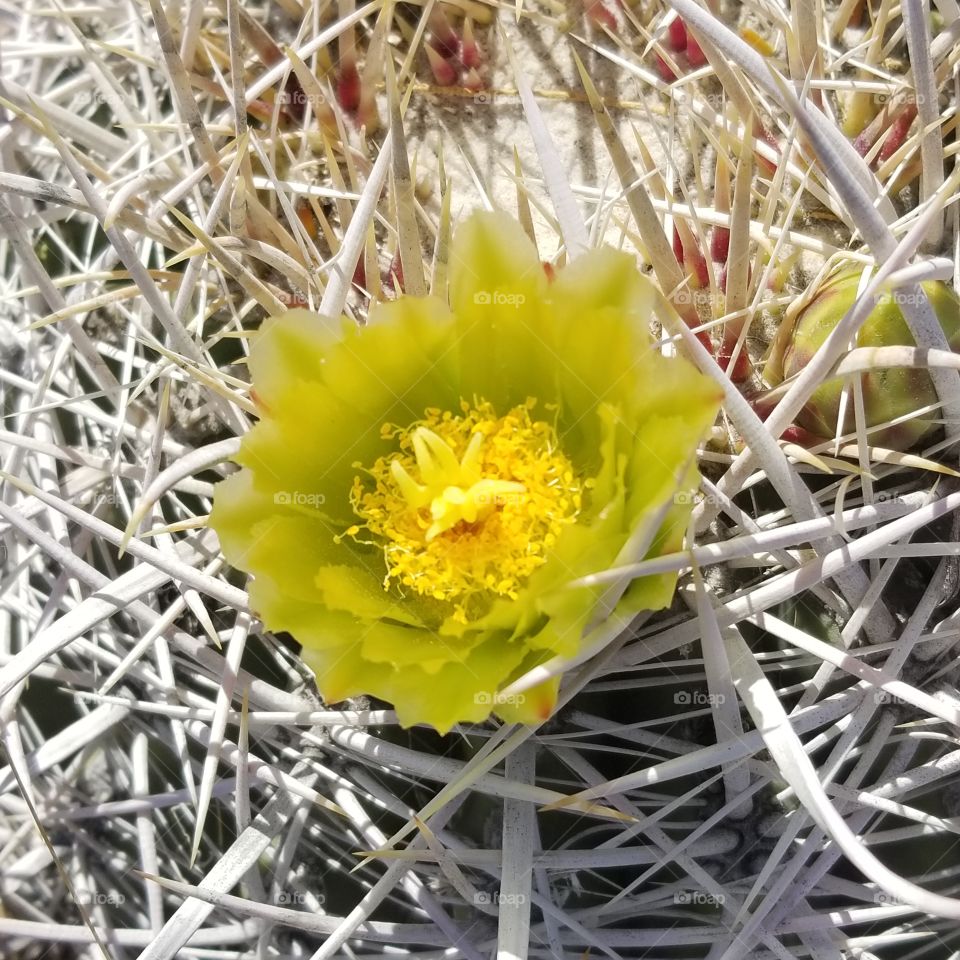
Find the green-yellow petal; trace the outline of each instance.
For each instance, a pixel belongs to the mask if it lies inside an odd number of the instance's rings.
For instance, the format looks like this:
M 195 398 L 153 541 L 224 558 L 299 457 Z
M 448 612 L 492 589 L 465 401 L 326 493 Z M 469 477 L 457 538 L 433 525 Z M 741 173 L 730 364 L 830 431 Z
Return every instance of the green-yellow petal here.
M 533 294 L 524 305 L 533 307 L 542 299 L 546 286 L 546 277 L 534 246 L 517 222 L 502 212 L 479 211 L 474 213 L 456 232 L 451 248 L 450 259 L 450 300 L 453 311 L 461 321 L 472 316 L 485 323 L 489 314 L 476 308 L 497 303 L 493 293 L 500 291 L 504 294 Z
M 332 610 L 349 612 L 361 620 L 387 619 L 408 626 L 421 629 L 423 625 L 411 606 L 384 590 L 379 568 L 374 569 L 358 564 L 322 566 L 315 572 L 314 583 L 325 607 Z M 417 641 L 407 629 L 407 640 Z M 350 557 L 349 552 L 341 550 L 341 554 Z
M 372 661 L 363 656 L 361 642 L 365 640 L 389 648 L 399 628 L 389 624 L 375 623 L 366 626 L 365 635 L 357 634 L 358 641 L 321 654 L 305 647 L 302 658 L 316 671 L 319 687 L 330 702 L 338 702 L 354 695 L 369 694 L 392 703 L 403 726 L 427 723 L 445 734 L 458 722 L 478 722 L 487 718 L 494 707 L 493 700 L 506 672 L 511 672 L 521 663 L 525 652 L 522 645 L 503 644 L 497 636 L 473 649 L 462 659 L 449 660 L 431 674 L 415 663 L 400 666 Z
M 461 396 L 480 396 L 505 410 L 523 402 L 529 397 L 551 397 L 556 395 L 557 335 L 548 311 L 544 307 L 548 284 L 540 259 L 521 227 L 504 213 L 476 213 L 457 229 L 450 251 L 450 300 L 457 322 L 459 349 L 464 361 L 461 372 Z
M 238 461 L 255 471 L 258 488 L 313 504 L 329 518 L 350 523 L 349 493 L 358 462 L 369 463 L 391 448 L 379 431 L 384 422 L 405 424 L 422 415 L 426 405 L 454 406 L 459 401 L 458 384 L 459 356 L 455 347 L 455 324 L 448 308 L 435 298 L 406 298 L 372 309 L 369 324 L 362 329 L 344 321 L 335 336 L 334 325 L 299 309 L 267 321 L 251 347 L 250 366 L 256 398 L 262 412 L 261 421 L 244 437 Z
M 541 723 L 550 717 L 556 706 L 560 681 L 560 677 L 552 677 L 516 695 L 497 700 L 494 707 L 496 714 L 506 723 L 534 724 Z
M 295 309 L 278 316 L 266 319 L 253 342 L 248 365 L 258 400 L 269 407 L 284 402 L 289 387 L 305 381 L 318 381 L 322 379 L 324 359 L 340 338 L 345 320 L 331 321 L 303 309 Z
M 242 470 L 231 475 L 217 485 L 209 521 L 211 527 L 216 530 L 223 554 L 231 565 L 240 569 L 247 570 L 246 557 L 253 527 L 269 515 L 274 508 L 273 497 L 256 490 L 252 471 Z

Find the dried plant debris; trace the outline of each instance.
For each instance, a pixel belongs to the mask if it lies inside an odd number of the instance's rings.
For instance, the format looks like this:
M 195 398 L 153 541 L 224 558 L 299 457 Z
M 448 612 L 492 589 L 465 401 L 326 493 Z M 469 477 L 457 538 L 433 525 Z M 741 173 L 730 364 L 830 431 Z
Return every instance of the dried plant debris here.
M 958 602 L 960 579 L 958 354 L 957 5 L 948 2 L 728 3 L 717 0 L 515 0 L 176 2 L 59 2 L 0 6 L 0 956 L 13 958 L 460 957 L 942 960 L 960 953 Z M 686 534 L 651 547 L 656 525 L 635 520 L 627 551 L 578 572 L 569 588 L 608 598 L 642 582 L 678 583 L 670 603 L 623 618 L 607 603 L 574 648 L 550 649 L 495 691 L 504 706 L 550 688 L 543 717 L 505 709 L 441 735 L 367 695 L 325 704 L 296 635 L 268 631 L 248 597 L 245 565 L 229 566 L 208 515 L 263 401 L 251 390 L 250 343 L 265 320 L 296 308 L 362 325 L 404 296 L 448 298 L 457 228 L 481 207 L 516 220 L 546 285 L 606 244 L 655 284 L 647 330 L 660 353 L 695 367 L 723 406 L 689 464 L 697 492 L 680 489 Z M 614 350 L 600 322 L 579 335 L 599 357 Z

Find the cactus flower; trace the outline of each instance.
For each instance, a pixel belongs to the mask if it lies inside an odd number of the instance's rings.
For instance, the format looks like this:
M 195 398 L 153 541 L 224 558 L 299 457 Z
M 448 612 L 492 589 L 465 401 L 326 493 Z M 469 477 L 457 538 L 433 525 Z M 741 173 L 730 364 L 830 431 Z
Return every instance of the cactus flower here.
M 532 245 L 516 222 L 502 214 L 476 213 L 459 228 L 452 245 L 449 298 L 404 296 L 373 308 L 364 327 L 297 309 L 267 320 L 253 342 L 249 363 L 260 420 L 242 440 L 239 471 L 217 485 L 210 522 L 231 565 L 250 573 L 249 602 L 268 628 L 293 634 L 328 703 L 367 693 L 392 703 L 402 724 L 428 723 L 444 733 L 459 721 L 482 721 L 493 711 L 507 721 L 533 722 L 547 718 L 556 704 L 558 681 L 547 681 L 517 697 L 499 697 L 497 692 L 539 663 L 578 653 L 585 631 L 602 617 L 603 587 L 570 586 L 574 580 L 614 564 L 638 524 L 665 511 L 648 556 L 680 548 L 698 481 L 695 451 L 718 411 L 720 389 L 683 359 L 662 357 L 647 332 L 657 296 L 628 255 L 608 249 L 593 249 L 548 279 Z M 674 575 L 634 579 L 618 602 L 617 613 L 663 608 L 673 599 Z
M 829 277 L 799 313 L 783 352 L 783 376 L 790 377 L 800 372 L 856 301 L 862 268 L 843 268 Z M 921 408 L 937 402 L 937 394 L 926 370 L 902 367 L 877 369 L 861 375 L 866 425 L 871 427 L 908 415 Z M 856 340 L 857 347 L 874 347 L 916 344 L 892 293 L 879 296 L 875 307 L 859 330 Z M 837 435 L 844 378 L 833 378 L 824 382 L 813 394 L 797 418 L 798 423 L 817 438 L 830 439 Z M 960 299 L 945 283 L 929 281 L 922 284 L 953 350 L 960 349 Z M 932 420 L 916 417 L 890 428 L 872 432 L 868 439 L 873 445 L 905 450 L 915 445 L 937 425 Z M 841 432 L 848 433 L 856 431 L 852 399 L 847 404 Z

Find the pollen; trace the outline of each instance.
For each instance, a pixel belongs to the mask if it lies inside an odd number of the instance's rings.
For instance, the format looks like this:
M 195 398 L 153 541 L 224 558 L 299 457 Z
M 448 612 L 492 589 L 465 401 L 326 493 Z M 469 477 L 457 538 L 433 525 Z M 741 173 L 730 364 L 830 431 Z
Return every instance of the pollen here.
M 349 500 L 360 522 L 344 534 L 382 549 L 386 569 L 384 590 L 410 591 L 449 605 L 453 618 L 465 624 L 481 615 L 497 597 L 515 598 L 527 579 L 544 561 L 563 529 L 577 520 L 584 486 L 560 448 L 554 424 L 531 418 L 537 400 L 531 399 L 499 416 L 489 401 L 461 402 L 461 414 L 428 408 L 423 419 L 403 428 L 385 423 L 381 435 L 396 442 L 396 453 L 381 457 L 354 480 Z

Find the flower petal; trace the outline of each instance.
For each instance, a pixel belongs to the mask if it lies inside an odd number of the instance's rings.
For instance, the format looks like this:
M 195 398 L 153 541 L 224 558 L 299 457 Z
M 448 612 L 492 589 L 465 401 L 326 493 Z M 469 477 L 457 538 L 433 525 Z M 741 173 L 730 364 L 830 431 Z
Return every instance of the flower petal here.
M 315 583 L 317 572 L 326 564 L 342 556 L 334 539 L 334 532 L 320 522 L 303 517 L 284 515 L 273 513 L 251 529 L 243 566 L 257 576 L 266 575 L 282 583 L 285 595 L 309 602 L 319 602 L 323 597 Z
M 589 252 L 559 272 L 551 288 L 551 313 L 558 330 L 559 368 L 559 387 L 562 400 L 561 429 L 572 443 L 596 447 L 599 424 L 596 418 L 583 415 L 607 403 L 629 410 L 636 401 L 638 391 L 649 387 L 641 378 L 647 357 L 653 353 L 649 327 L 657 295 L 649 280 L 638 273 L 633 257 L 607 248 Z
M 475 396 L 489 401 L 505 411 L 535 396 L 543 400 L 556 396 L 556 331 L 544 306 L 548 283 L 534 246 L 516 222 L 503 213 L 477 212 L 458 228 L 451 247 L 450 270 L 450 302 L 457 319 L 460 352 L 463 357 L 461 395 L 468 399 Z
M 485 305 L 489 295 L 491 303 L 497 290 L 505 294 L 534 293 L 537 301 L 542 300 L 546 289 L 546 279 L 541 262 L 532 243 L 518 223 L 503 212 L 476 211 L 457 230 L 451 247 L 450 264 L 450 300 L 452 308 L 458 318 L 477 314 L 476 307 Z
M 647 278 L 638 271 L 635 259 L 629 254 L 606 247 L 590 250 L 560 270 L 551 286 L 550 298 L 560 309 L 565 317 L 584 317 L 599 311 L 610 310 L 619 317 L 629 336 L 635 337 L 642 346 L 650 345 L 651 339 L 648 327 L 657 297 L 655 289 Z M 629 355 L 618 359 L 629 361 Z
M 371 425 L 357 425 L 355 412 L 348 403 L 339 400 L 321 384 L 301 382 L 287 387 L 286 397 L 298 414 L 266 416 L 245 435 L 237 460 L 254 472 L 256 488 L 264 494 L 313 505 L 315 513 L 326 517 L 339 533 L 355 520 L 348 496 L 357 470 L 353 464 L 379 455 L 389 446 Z
M 421 417 L 428 406 L 456 407 L 459 401 L 455 328 L 449 310 L 435 298 L 404 298 L 373 310 L 367 327 L 345 324 L 336 336 L 329 324 L 301 309 L 269 320 L 252 345 L 250 362 L 257 397 L 263 408 L 263 418 L 243 439 L 238 461 L 254 470 L 258 488 L 323 503 L 321 512 L 347 526 L 354 519 L 348 498 L 358 462 L 369 464 L 392 448 L 380 432 L 384 423 L 408 423 Z
M 456 327 L 449 309 L 437 298 L 402 297 L 393 302 L 377 305 L 371 312 L 366 327 L 351 326 L 330 352 L 324 368 L 324 384 L 340 399 L 351 403 L 363 419 L 369 417 L 377 430 L 384 421 L 403 424 L 422 417 L 426 406 L 439 406 L 454 409 L 459 401 L 459 356 L 455 346 Z
M 372 631 L 363 637 L 363 656 L 375 663 L 388 663 L 398 668 L 407 668 L 415 665 L 430 675 L 435 675 L 448 662 L 460 660 L 469 655 L 471 649 L 481 638 L 476 638 L 473 642 L 459 643 L 424 629 L 414 631 L 408 629 L 405 634 L 388 634 L 384 631 Z
M 252 528 L 275 510 L 272 496 L 256 490 L 253 473 L 248 470 L 242 470 L 231 475 L 216 485 L 209 524 L 216 532 L 224 555 L 231 565 L 242 570 L 247 570 L 246 558 Z
M 351 565 L 321 566 L 317 571 L 314 579 L 318 597 L 329 610 L 349 612 L 360 620 L 377 620 L 388 619 L 411 627 L 422 628 L 423 624 L 415 612 L 415 605 L 403 602 L 382 588 L 382 567 L 369 568 L 355 564 Z M 407 630 L 409 640 L 416 640 Z M 342 551 L 343 555 L 350 556 L 350 552 Z
M 274 493 L 258 490 L 253 471 L 244 468 L 217 485 L 209 523 L 218 534 L 223 552 L 228 561 L 237 568 L 255 573 L 261 570 L 283 577 L 291 594 L 309 599 L 315 598 L 316 591 L 312 583 L 311 562 L 317 567 L 335 555 L 334 530 L 325 523 L 322 518 L 294 505 L 278 501 Z
M 560 677 L 552 677 L 507 700 L 496 702 L 494 709 L 496 714 L 506 723 L 539 724 L 550 718 L 556 706 L 560 681 Z
M 445 734 L 458 722 L 477 722 L 486 719 L 491 712 L 495 692 L 506 678 L 521 662 L 526 652 L 521 644 L 504 644 L 500 638 L 494 638 L 475 648 L 462 660 L 449 661 L 431 675 L 414 663 L 399 670 L 387 664 L 371 662 L 363 656 L 360 642 L 355 642 L 336 650 L 318 652 L 305 646 L 302 656 L 316 673 L 320 691 L 328 702 L 337 702 L 352 696 L 370 694 L 393 704 L 402 725 L 428 724 Z M 388 647 L 398 642 L 397 632 L 405 629 L 381 623 L 366 626 L 366 641 Z M 377 632 L 382 636 L 371 640 Z
M 294 309 L 281 315 L 267 318 L 253 340 L 248 365 L 258 400 L 269 407 L 283 401 L 289 388 L 303 381 L 319 381 L 322 377 L 324 359 L 334 343 L 340 338 L 345 319 L 333 321 L 303 309 Z

